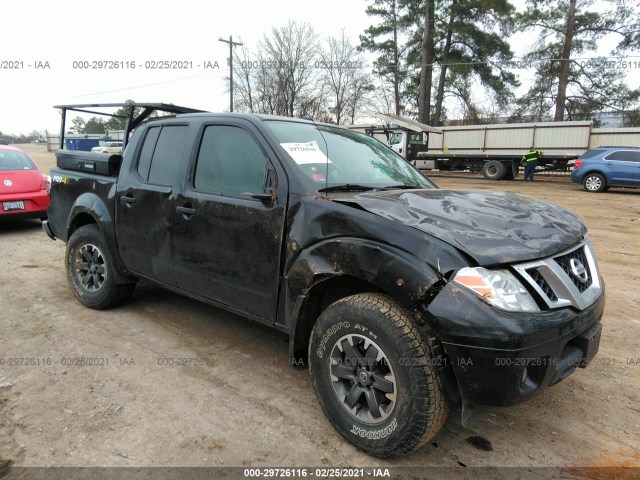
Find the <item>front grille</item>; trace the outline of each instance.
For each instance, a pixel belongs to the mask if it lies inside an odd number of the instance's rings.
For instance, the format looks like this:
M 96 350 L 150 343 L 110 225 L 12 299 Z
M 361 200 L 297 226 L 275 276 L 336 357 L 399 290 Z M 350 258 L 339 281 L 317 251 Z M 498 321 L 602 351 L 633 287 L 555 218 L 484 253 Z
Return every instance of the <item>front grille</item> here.
M 540 288 L 549 300 L 557 302 L 558 298 L 549 284 L 540 273 L 537 269 L 531 269 L 526 271 L 529 275 Z
M 585 239 L 582 244 L 560 253 L 555 256 L 513 265 L 513 269 L 518 273 L 529 289 L 535 291 L 543 303 L 549 308 L 559 308 L 571 306 L 579 310 L 584 310 L 595 302 L 602 293 L 602 289 L 596 261 L 589 240 Z
M 565 255 L 554 258 L 555 262 L 561 267 L 571 280 L 579 291 L 582 293 L 590 287 L 592 283 L 592 274 L 590 271 L 589 264 L 584 252 L 584 247 L 581 247 Z M 576 265 L 580 265 L 586 270 L 586 281 L 581 281 L 580 277 L 574 272 L 574 267 Z M 572 260 L 574 260 L 574 265 L 572 267 Z

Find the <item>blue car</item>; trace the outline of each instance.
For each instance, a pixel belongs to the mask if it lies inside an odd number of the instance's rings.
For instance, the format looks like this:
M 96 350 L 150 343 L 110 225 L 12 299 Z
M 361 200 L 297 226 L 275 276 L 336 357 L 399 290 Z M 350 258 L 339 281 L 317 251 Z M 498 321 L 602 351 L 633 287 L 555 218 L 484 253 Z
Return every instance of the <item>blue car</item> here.
M 640 187 L 640 147 L 596 147 L 588 150 L 576 160 L 571 176 L 572 182 L 581 183 L 587 192 L 602 192 L 611 187 Z

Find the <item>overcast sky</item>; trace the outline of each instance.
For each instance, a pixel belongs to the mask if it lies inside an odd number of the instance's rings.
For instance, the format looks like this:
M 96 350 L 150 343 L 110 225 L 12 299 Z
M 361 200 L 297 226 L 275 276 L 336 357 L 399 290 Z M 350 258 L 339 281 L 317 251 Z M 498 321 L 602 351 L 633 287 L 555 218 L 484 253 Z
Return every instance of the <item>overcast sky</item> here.
M 355 44 L 359 36 L 374 20 L 365 14 L 366 0 L 326 0 L 311 2 L 296 0 L 213 2 L 183 0 L 171 2 L 143 0 L 111 0 L 103 2 L 79 1 L 22 0 L 2 3 L 2 16 L 0 66 L 0 131 L 6 134 L 28 133 L 33 130 L 59 130 L 59 116 L 52 105 L 67 103 L 122 102 L 130 98 L 140 102 L 163 102 L 215 111 L 227 110 L 229 99 L 226 89 L 228 46 L 217 39 L 231 35 L 253 50 L 264 33 L 291 20 L 311 23 L 320 36 L 339 35 L 342 29 Z M 136 67 L 116 70 L 91 70 L 74 68 L 74 61 L 100 61 L 135 62 Z M 171 60 L 191 62 L 192 68 L 181 70 L 156 70 L 145 68 L 145 62 Z M 219 64 L 219 69 L 203 69 L 206 62 Z M 19 69 L 6 69 L 10 62 L 18 62 Z M 50 68 L 38 69 L 46 63 Z

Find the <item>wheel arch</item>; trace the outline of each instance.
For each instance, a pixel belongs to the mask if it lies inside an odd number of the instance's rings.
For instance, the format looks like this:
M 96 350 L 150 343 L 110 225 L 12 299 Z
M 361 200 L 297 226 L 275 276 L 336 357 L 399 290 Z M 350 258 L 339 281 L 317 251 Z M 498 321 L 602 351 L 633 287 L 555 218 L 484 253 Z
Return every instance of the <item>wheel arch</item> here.
M 67 239 L 69 239 L 74 232 L 81 227 L 87 225 L 95 224 L 104 237 L 114 262 L 115 270 L 114 275 L 119 283 L 129 283 L 135 279 L 126 268 L 123 263 L 118 252 L 117 244 L 115 234 L 115 229 L 112 217 L 106 205 L 98 196 L 93 193 L 84 193 L 77 198 L 71 208 L 67 222 Z
M 291 268 L 285 278 L 285 289 L 287 300 L 287 325 L 289 333 L 289 351 L 291 360 L 297 362 L 306 358 L 309 339 L 312 328 L 324 308 L 338 300 L 359 293 L 383 293 L 410 311 L 415 311 L 417 306 L 431 295 L 433 287 L 441 281 L 442 275 L 426 262 L 418 262 L 408 253 L 389 245 L 384 246 L 372 241 L 357 239 L 329 241 L 301 254 Z
M 307 361 L 306 357 L 308 349 L 311 332 L 319 316 L 326 307 L 339 300 L 358 293 L 374 292 L 379 293 L 385 293 L 378 286 L 359 278 L 348 275 L 339 276 L 335 275 L 321 278 L 311 286 L 306 295 L 299 296 L 295 308 L 295 323 L 290 332 L 290 357 L 293 362 Z
M 597 174 L 604 178 L 605 184 L 606 186 L 609 182 L 606 174 L 604 171 L 592 168 L 591 169 L 581 174 L 580 181 L 581 184 L 587 176 L 591 174 Z

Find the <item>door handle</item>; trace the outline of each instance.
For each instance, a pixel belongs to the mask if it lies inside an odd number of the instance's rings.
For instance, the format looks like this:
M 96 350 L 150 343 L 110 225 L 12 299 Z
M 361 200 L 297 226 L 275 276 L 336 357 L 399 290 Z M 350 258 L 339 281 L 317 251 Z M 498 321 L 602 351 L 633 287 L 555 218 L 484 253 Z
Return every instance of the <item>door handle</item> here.
M 197 212 L 196 208 L 191 207 L 187 206 L 178 206 L 177 205 L 176 210 L 178 213 L 182 214 L 183 218 L 187 220 L 193 215 Z
M 125 196 L 121 196 L 120 199 L 121 203 L 129 207 L 136 203 L 136 199 L 133 197 Z

